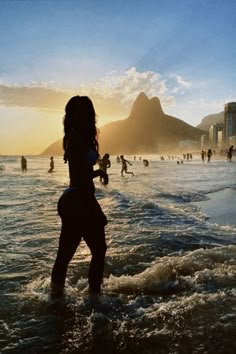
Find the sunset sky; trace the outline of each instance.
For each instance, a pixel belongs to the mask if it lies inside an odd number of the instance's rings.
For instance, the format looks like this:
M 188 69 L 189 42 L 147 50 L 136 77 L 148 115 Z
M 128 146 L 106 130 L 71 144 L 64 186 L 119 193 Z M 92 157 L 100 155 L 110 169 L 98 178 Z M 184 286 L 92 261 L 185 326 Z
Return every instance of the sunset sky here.
M 114 1 L 94 0 L 0 0 L 0 154 L 38 154 L 56 140 L 62 137 L 62 119 L 66 102 L 74 94 L 89 95 L 94 103 L 98 118 L 98 127 L 110 121 L 126 118 L 137 95 L 143 90 L 149 98 L 156 96 L 160 98 L 164 112 L 172 115 L 194 126 L 198 125 L 204 116 L 222 111 L 226 102 L 236 101 L 236 47 L 235 43 L 236 25 L 236 0 L 118 0 Z

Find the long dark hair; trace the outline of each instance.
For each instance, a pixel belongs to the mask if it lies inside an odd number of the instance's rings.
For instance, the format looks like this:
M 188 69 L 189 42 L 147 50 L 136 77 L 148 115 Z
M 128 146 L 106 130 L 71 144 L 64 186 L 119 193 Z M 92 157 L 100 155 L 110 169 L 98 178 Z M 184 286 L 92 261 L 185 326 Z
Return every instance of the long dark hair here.
M 65 114 L 63 123 L 64 125 L 64 136 L 63 140 L 64 158 L 65 164 L 68 160 L 67 151 L 67 145 L 68 141 L 73 134 L 77 138 L 82 140 L 84 144 L 86 144 L 88 148 L 91 148 L 98 153 L 99 147 L 97 139 L 98 133 L 96 126 L 96 115 L 93 104 L 90 98 L 86 96 L 80 96 L 78 95 L 71 98 L 68 102 L 65 107 Z

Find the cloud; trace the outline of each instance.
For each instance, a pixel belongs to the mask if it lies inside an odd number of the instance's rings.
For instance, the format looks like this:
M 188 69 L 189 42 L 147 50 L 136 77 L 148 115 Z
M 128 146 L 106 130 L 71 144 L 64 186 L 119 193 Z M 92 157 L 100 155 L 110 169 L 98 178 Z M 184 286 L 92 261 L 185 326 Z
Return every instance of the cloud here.
M 9 106 L 29 107 L 41 110 L 62 110 L 70 97 L 76 94 L 87 95 L 93 100 L 98 116 L 118 116 L 125 118 L 130 111 L 133 102 L 140 92 L 144 92 L 149 98 L 158 97 L 164 107 L 173 106 L 175 102 L 173 93 L 178 93 L 190 87 L 191 84 L 185 80 L 179 75 L 175 76 L 174 89 L 171 81 L 162 77 L 159 73 L 152 71 L 147 71 L 139 72 L 135 67 L 131 67 L 130 69 L 121 73 L 117 73 L 113 72 L 89 84 L 81 85 L 77 90 L 57 89 L 44 83 L 38 84 L 34 82 L 26 86 L 8 85 L 0 84 L 0 105 Z
M 45 85 L 37 86 L 37 84 L 29 86 L 6 85 L 2 84 L 0 86 L 0 106 L 17 107 L 22 107 L 35 108 L 41 110 L 54 110 L 62 108 L 70 96 L 67 92 L 48 87 Z
M 104 77 L 89 85 L 80 88 L 91 97 L 93 97 L 99 109 L 103 107 L 104 114 L 111 114 L 116 112 L 116 114 L 129 113 L 132 104 L 140 92 L 144 92 L 150 98 L 155 96 L 159 97 L 163 105 L 173 105 L 174 97 L 168 94 L 168 89 L 165 81 L 160 74 L 152 71 L 138 72 L 135 67 L 131 67 L 130 69 L 120 74 L 120 75 L 113 73 Z
M 193 84 L 189 81 L 185 80 L 182 76 L 178 75 L 170 75 L 169 77 L 169 81 L 168 81 L 170 89 L 170 92 L 177 95 L 178 94 L 184 95 L 185 94 L 187 89 L 189 89 L 192 85 Z
M 183 79 L 180 75 L 176 75 L 176 80 L 179 85 L 183 87 L 187 88 L 191 86 L 191 83 Z

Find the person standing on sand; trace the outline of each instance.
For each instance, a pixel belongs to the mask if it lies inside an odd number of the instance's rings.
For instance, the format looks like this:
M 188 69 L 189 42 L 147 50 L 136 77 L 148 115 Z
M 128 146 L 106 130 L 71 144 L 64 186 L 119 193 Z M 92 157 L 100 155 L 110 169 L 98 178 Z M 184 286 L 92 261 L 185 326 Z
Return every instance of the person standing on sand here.
M 93 167 L 97 162 L 99 158 L 96 124 L 96 116 L 93 104 L 89 97 L 85 96 L 74 96 L 68 102 L 65 108 L 63 145 L 64 151 L 64 162 L 68 162 L 70 183 L 68 188 L 63 193 L 58 202 L 58 213 L 61 218 L 62 223 L 57 256 L 52 270 L 51 279 L 51 293 L 52 297 L 62 296 L 64 288 L 67 270 L 68 265 L 81 241 L 82 237 L 91 251 L 92 257 L 89 268 L 88 277 L 89 288 L 88 289 L 89 294 L 99 294 L 101 290 L 101 286 L 103 278 L 105 256 L 107 247 L 105 237 L 105 226 L 107 223 L 107 219 L 100 206 L 95 196 L 95 190 L 93 178 L 98 177 L 103 177 L 105 185 L 108 181 L 107 174 L 103 171 L 99 169 L 94 171 Z
M 132 163 L 125 159 L 124 160 L 124 156 L 122 154 L 120 157 L 122 165 L 121 174 L 122 178 L 124 176 L 123 173 L 124 171 L 127 174 L 132 174 L 133 177 L 134 175 L 134 173 L 132 172 L 128 172 L 127 162 L 130 165 L 132 165 Z

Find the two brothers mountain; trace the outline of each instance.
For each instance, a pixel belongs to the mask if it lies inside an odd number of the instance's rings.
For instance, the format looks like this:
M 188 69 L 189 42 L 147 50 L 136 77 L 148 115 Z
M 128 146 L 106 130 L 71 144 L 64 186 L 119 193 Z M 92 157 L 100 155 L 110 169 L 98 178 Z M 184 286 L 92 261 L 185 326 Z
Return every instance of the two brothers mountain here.
M 200 149 L 200 139 L 202 134 L 207 134 L 204 130 L 194 127 L 175 117 L 165 114 L 162 109 L 160 101 L 157 97 L 150 99 L 144 93 L 140 93 L 134 102 L 129 116 L 125 119 L 112 122 L 107 124 L 99 129 L 100 132 L 99 137 L 100 150 L 101 154 L 108 152 L 112 155 L 116 155 L 122 153 L 126 154 L 157 153 L 161 150 L 172 151 L 178 150 L 179 144 L 185 141 L 192 141 L 194 146 Z M 62 141 L 60 139 L 48 147 L 41 155 L 62 155 Z

